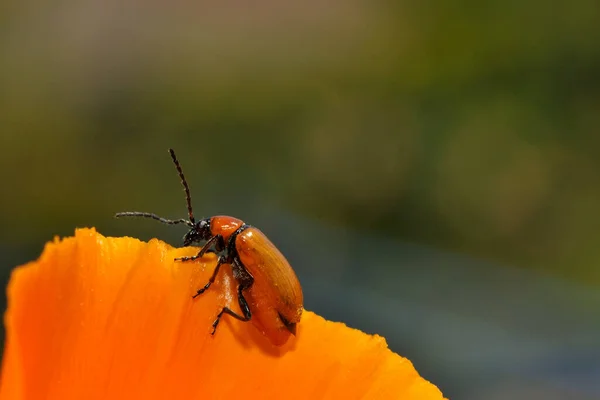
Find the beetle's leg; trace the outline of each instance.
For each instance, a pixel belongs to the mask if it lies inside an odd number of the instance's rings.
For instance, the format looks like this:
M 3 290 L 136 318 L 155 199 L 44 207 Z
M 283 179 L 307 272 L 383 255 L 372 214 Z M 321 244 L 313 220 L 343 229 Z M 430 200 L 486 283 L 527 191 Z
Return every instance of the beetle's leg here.
M 222 235 L 219 234 L 215 236 L 217 238 L 215 244 L 215 250 L 219 253 L 221 253 L 225 248 L 225 243 L 224 239 Z
M 239 284 L 237 292 L 238 296 L 238 302 L 244 316 L 238 314 L 229 308 L 225 306 L 218 315 L 213 324 L 213 328 L 212 335 L 214 335 L 216 331 L 218 325 L 223 314 L 228 314 L 237 319 L 244 322 L 250 321 L 251 317 L 252 316 L 247 302 L 243 295 L 243 291 L 251 287 L 255 279 L 246 271 L 243 268 L 238 271 L 239 277 L 238 275 Z
M 205 253 L 222 253 L 225 248 L 225 243 L 222 235 L 215 235 L 216 239 L 214 244 L 214 248 L 210 248 L 205 251 Z
M 201 249 L 197 255 L 193 256 L 188 256 L 176 258 L 174 260 L 183 262 L 188 261 L 192 261 L 202 257 L 210 248 L 214 244 L 217 251 L 218 252 L 222 251 L 223 247 L 224 240 L 222 235 L 217 235 L 210 238 Z
M 225 257 L 223 256 L 219 256 L 217 263 L 211 277 L 210 278 L 206 285 L 202 288 L 198 290 L 196 294 L 191 297 L 194 298 L 200 295 L 206 291 L 211 285 L 215 280 L 221 265 L 225 263 L 226 261 Z

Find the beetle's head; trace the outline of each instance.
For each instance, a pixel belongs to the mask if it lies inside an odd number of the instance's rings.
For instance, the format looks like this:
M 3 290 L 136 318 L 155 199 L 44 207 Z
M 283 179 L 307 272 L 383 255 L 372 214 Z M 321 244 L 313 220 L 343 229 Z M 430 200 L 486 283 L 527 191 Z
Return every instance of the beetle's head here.
M 210 219 L 206 218 L 199 221 L 184 235 L 183 242 L 184 246 L 189 246 L 194 243 L 207 240 L 212 237 L 210 226 Z

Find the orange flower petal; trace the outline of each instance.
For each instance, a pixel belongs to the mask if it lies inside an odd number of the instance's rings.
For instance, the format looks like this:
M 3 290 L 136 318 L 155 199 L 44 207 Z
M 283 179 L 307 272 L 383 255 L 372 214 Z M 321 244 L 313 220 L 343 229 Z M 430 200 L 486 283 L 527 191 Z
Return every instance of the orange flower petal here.
M 193 263 L 174 262 L 172 258 L 195 254 L 196 248 L 175 249 L 157 239 L 146 243 L 130 238 L 105 238 L 92 229 L 79 229 L 75 236 L 48 244 L 39 260 L 15 269 L 8 287 L 8 310 L 5 316 L 7 334 L 0 387 L 0 399 L 175 399 L 248 398 L 273 399 L 354 398 L 443 399 L 440 390 L 419 376 L 409 361 L 391 352 L 383 339 L 328 321 L 308 311 L 304 313 L 296 336 L 280 347 L 275 347 L 251 324 L 224 317 L 215 335 L 211 336 L 211 325 L 222 306 L 230 304 L 236 309 L 235 286 L 230 269 L 226 266 L 211 289 L 192 301 L 191 295 L 208 280 L 217 259 L 212 253 Z

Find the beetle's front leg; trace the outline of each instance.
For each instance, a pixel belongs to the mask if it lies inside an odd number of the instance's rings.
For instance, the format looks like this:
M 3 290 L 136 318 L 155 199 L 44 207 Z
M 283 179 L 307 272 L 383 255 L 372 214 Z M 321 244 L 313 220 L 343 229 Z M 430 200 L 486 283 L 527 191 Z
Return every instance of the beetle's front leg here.
M 185 262 L 188 261 L 193 261 L 203 256 L 209 250 L 212 245 L 214 245 L 215 249 L 218 253 L 222 252 L 224 248 L 224 241 L 223 236 L 219 234 L 214 236 L 209 239 L 201 249 L 197 255 L 191 256 L 180 257 L 173 260 Z

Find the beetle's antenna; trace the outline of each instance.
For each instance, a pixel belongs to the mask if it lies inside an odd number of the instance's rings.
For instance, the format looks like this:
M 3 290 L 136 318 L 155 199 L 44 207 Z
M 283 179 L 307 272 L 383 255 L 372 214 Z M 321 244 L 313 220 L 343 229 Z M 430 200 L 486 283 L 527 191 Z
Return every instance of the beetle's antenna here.
M 182 223 L 194 228 L 194 223 L 190 221 L 183 219 L 171 220 L 164 218 L 160 217 L 156 214 L 143 212 L 121 212 L 114 215 L 116 218 L 125 217 L 137 217 L 150 218 L 158 221 L 165 224 L 178 224 Z
M 195 223 L 195 219 L 193 214 L 191 200 L 190 190 L 184 175 L 180 164 L 177 158 L 173 149 L 169 148 L 169 152 L 174 163 L 176 167 L 183 186 L 186 194 L 186 203 L 187 203 L 189 222 L 190 220 L 192 228 Z

